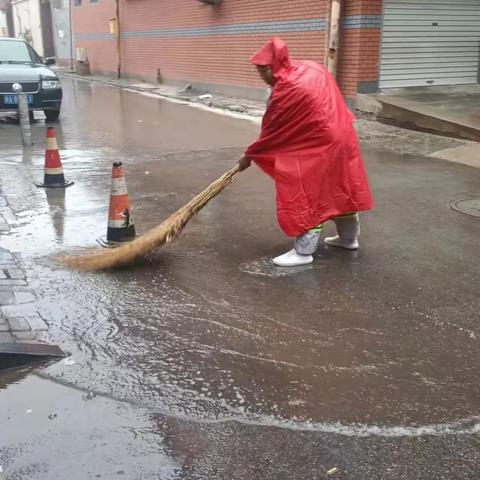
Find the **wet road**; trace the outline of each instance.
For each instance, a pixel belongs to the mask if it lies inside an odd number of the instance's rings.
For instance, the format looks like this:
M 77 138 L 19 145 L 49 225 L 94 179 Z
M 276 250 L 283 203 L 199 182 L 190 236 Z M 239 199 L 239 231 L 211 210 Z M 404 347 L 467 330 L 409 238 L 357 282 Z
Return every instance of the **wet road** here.
M 378 208 L 363 216 L 362 249 L 353 253 L 321 247 L 314 265 L 285 271 L 271 266 L 268 259 L 291 246 L 276 226 L 273 185 L 258 170 L 250 169 L 192 221 L 179 241 L 156 253 L 151 263 L 127 270 L 98 274 L 70 272 L 53 266 L 54 255 L 96 245 L 94 240 L 105 233 L 112 161 L 124 162 L 137 231 L 141 232 L 160 222 L 232 165 L 259 128 L 251 123 L 100 86 L 65 81 L 65 110 L 57 130 L 67 177 L 77 183 L 66 191 L 45 192 L 34 187 L 31 179 L 41 176 L 45 131 L 41 121 L 33 125 L 34 147 L 22 155 L 16 125 L 0 124 L 0 185 L 17 217 L 17 226 L 0 240 L 0 246 L 23 253 L 31 282 L 41 300 L 25 308 L 37 309 L 50 326 L 45 339 L 63 345 L 75 362 L 0 375 L 0 460 L 8 480 L 101 479 L 379 479 L 480 479 L 479 296 L 479 219 L 456 213 L 448 207 L 451 201 L 479 194 L 480 170 L 425 158 L 363 149 Z

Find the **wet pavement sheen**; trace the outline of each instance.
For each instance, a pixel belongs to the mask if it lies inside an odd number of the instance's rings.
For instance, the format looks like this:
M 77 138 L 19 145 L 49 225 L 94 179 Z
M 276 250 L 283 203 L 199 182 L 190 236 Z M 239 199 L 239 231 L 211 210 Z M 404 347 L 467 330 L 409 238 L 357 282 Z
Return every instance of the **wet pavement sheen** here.
M 95 246 L 95 239 L 105 234 L 112 161 L 123 161 L 136 226 L 139 233 L 157 224 L 233 165 L 259 128 L 251 123 L 83 82 L 65 81 L 65 109 L 57 130 L 66 177 L 77 183 L 66 191 L 43 191 L 32 185 L 42 172 L 45 125 L 38 121 L 33 127 L 35 146 L 22 154 L 16 125 L 0 124 L 1 187 L 17 217 L 17 226 L 0 238 L 0 246 L 22 253 L 38 300 L 34 306 L 50 326 L 45 338 L 71 352 L 74 360 L 0 376 L 0 458 L 7 480 L 94 479 L 408 479 L 480 479 L 479 296 L 479 251 L 480 220 L 451 210 L 450 202 L 479 195 L 480 170 L 446 162 L 363 149 L 378 208 L 362 216 L 361 249 L 355 253 L 320 247 L 314 265 L 288 270 L 272 267 L 269 258 L 291 247 L 276 225 L 273 185 L 253 167 L 190 222 L 180 240 L 156 252 L 148 263 L 125 270 L 103 273 L 79 273 L 55 267 L 54 256 Z

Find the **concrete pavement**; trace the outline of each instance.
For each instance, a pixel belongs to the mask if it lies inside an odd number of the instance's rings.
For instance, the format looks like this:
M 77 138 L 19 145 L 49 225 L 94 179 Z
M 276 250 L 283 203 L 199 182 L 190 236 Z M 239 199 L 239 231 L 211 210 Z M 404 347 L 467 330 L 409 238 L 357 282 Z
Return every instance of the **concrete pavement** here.
M 479 219 L 452 210 L 451 201 L 479 196 L 480 170 L 414 153 L 444 150 L 446 140 L 416 135 L 408 138 L 371 127 L 364 135 L 363 149 L 377 208 L 363 217 L 362 249 L 355 253 L 320 247 L 313 266 L 290 270 L 274 268 L 268 259 L 291 246 L 276 225 L 273 186 L 256 168 L 250 169 L 193 220 L 178 241 L 155 254 L 149 263 L 131 269 L 99 274 L 79 273 L 57 268 L 54 256 L 94 246 L 96 238 L 105 232 L 112 161 L 124 161 L 137 230 L 141 232 L 157 224 L 233 164 L 258 131 L 255 124 L 98 85 L 66 81 L 64 114 L 58 131 L 66 175 L 77 183 L 61 196 L 35 189 L 32 179 L 41 173 L 45 127 L 39 122 L 33 128 L 35 145 L 31 154 L 21 154 L 15 125 L 0 128 L 1 187 L 19 222 L 0 242 L 1 247 L 23 254 L 27 276 L 38 297 L 35 308 L 50 323 L 44 338 L 64 345 L 73 357 L 54 365 L 0 377 L 0 425 L 9 435 L 0 435 L 0 458 L 7 480 L 48 480 L 75 475 L 75 479 L 233 479 L 454 480 L 475 479 L 480 470 L 479 437 L 479 342 L 478 255 Z
M 25 270 L 22 263 L 21 257 L 6 249 L 0 248 L 0 344 L 13 343 L 17 341 L 34 341 L 35 332 L 46 330 L 47 326 L 35 310 L 34 305 L 37 299 L 35 293 L 29 286 Z M 17 220 L 13 212 L 9 207 L 5 196 L 0 196 L 0 237 L 9 234 L 13 225 L 15 227 Z M 0 369 L 3 367 L 0 360 Z
M 437 133 L 476 141 L 480 141 L 480 117 L 478 105 L 480 104 L 480 85 L 476 84 L 466 85 L 434 86 L 385 89 L 381 94 L 360 95 L 357 104 L 361 110 L 373 112 L 380 118 L 386 118 L 402 126 L 419 128 Z

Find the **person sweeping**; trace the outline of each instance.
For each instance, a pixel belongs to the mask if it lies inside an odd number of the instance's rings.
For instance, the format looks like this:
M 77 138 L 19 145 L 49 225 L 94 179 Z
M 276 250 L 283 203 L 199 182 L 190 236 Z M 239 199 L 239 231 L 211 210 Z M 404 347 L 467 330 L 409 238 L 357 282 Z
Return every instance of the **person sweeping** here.
M 191 218 L 195 215 L 232 182 L 237 173 L 249 167 L 253 161 L 275 180 L 277 194 L 277 210 L 279 223 L 284 232 L 295 239 L 294 248 L 285 254 L 272 260 L 278 266 L 290 266 L 310 264 L 319 243 L 321 230 L 326 221 L 333 220 L 337 227 L 338 236 L 324 239 L 327 245 L 352 249 L 358 248 L 358 238 L 360 231 L 358 213 L 373 208 L 373 203 L 353 125 L 354 117 L 348 109 L 332 76 L 321 66 L 313 62 L 290 60 L 286 43 L 274 37 L 251 58 L 265 82 L 272 87 L 272 93 L 263 119 L 260 137 L 250 146 L 237 164 L 160 224 L 145 232 L 142 236 L 115 249 L 99 250 L 75 256 L 58 258 L 60 264 L 81 270 L 99 271 L 131 265 L 148 257 L 156 249 L 178 237 Z
M 280 226 L 286 235 L 295 237 L 294 248 L 283 255 L 273 259 L 274 264 L 285 267 L 310 264 L 320 241 L 320 234 L 326 221 L 334 220 L 338 235 L 325 239 L 326 245 L 354 250 L 359 247 L 358 237 L 360 233 L 359 212 L 373 209 L 373 201 L 353 124 L 355 118 L 346 105 L 334 78 L 323 66 L 311 61 L 295 61 L 290 58 L 287 45 L 281 38 L 272 38 L 250 60 L 256 66 L 261 77 L 272 89 L 262 124 L 260 136 L 245 152 L 238 164 L 241 171 L 249 167 L 253 161 L 275 181 L 277 200 L 277 215 Z

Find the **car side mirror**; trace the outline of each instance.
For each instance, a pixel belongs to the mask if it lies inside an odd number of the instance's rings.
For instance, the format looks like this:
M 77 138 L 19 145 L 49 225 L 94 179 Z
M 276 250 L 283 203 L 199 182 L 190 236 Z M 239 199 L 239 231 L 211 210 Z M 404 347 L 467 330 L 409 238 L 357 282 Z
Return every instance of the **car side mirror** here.
M 48 57 L 47 59 L 46 57 L 44 61 L 45 65 L 54 65 L 56 62 L 54 57 Z

